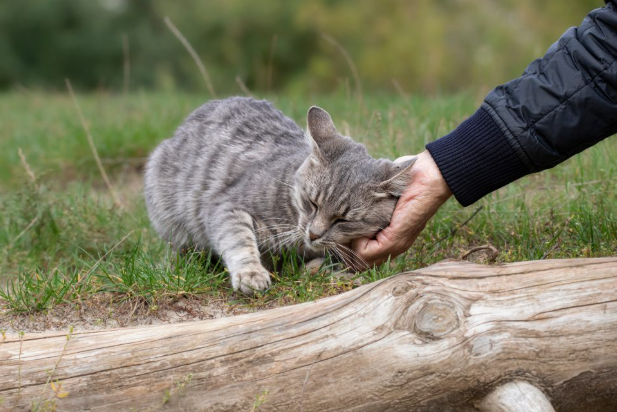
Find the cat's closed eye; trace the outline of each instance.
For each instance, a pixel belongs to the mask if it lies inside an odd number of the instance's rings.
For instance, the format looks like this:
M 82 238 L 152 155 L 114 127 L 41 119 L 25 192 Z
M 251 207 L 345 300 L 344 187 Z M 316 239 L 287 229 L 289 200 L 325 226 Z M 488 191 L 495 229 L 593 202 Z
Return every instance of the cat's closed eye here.
M 349 221 L 343 218 L 338 218 L 334 220 L 333 225 L 339 224 L 340 223 L 345 223 Z

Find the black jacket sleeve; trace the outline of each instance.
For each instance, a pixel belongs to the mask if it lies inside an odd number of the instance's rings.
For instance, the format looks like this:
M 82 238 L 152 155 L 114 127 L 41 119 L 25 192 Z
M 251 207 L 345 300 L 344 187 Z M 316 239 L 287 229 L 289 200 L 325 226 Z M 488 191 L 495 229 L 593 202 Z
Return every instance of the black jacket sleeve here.
M 479 110 L 450 134 L 425 146 L 434 159 L 457 200 L 464 206 L 470 205 L 487 194 L 527 174 L 537 172 L 554 166 L 605 138 L 617 132 L 617 6 L 612 2 L 608 2 L 606 7 L 592 11 L 579 26 L 569 29 L 548 51 L 544 57 L 531 63 L 521 77 L 498 87 L 488 94 Z

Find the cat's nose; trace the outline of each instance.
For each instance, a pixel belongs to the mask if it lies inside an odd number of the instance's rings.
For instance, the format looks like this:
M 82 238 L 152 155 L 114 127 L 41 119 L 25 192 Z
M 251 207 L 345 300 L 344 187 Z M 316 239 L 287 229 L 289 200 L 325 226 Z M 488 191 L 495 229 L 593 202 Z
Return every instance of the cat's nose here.
M 311 241 L 314 241 L 320 238 L 320 235 L 318 235 L 314 233 L 311 231 L 309 231 L 309 237 Z

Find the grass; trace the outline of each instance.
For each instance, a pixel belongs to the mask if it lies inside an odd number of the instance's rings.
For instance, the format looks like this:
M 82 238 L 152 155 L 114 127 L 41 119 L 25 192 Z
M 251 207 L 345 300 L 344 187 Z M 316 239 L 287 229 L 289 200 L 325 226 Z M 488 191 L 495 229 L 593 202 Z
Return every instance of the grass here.
M 136 302 L 150 311 L 180 299 L 190 298 L 205 306 L 212 302 L 252 310 L 309 301 L 351 289 L 354 285 L 330 278 L 325 267 L 314 275 L 309 275 L 292 251 L 283 257 L 283 269 L 274 275 L 273 288 L 251 299 L 231 291 L 224 267 L 205 252 L 176 257 L 150 227 L 141 194 L 141 169 L 149 152 L 163 139 L 170 136 L 186 115 L 205 100 L 197 95 L 139 93 L 123 96 L 104 94 L 77 95 L 102 162 L 125 207 L 117 207 L 102 179 L 69 95 L 26 92 L 0 95 L 0 235 L 0 305 L 6 313 L 47 313 L 60 306 L 85 307 L 88 301 L 105 295 L 107 305 Z M 358 276 L 365 284 L 405 270 L 417 269 L 447 258 L 457 258 L 475 246 L 489 244 L 497 248 L 497 263 L 536 259 L 605 256 L 617 255 L 617 164 L 617 140 L 610 138 L 552 170 L 526 177 L 492 194 L 469 208 L 462 208 L 452 198 L 431 221 L 412 249 L 406 255 Z M 276 106 L 304 126 L 306 109 L 314 103 L 328 109 L 340 130 L 365 143 L 374 156 L 394 157 L 420 152 L 426 143 L 445 134 L 476 109 L 479 99 L 466 94 L 429 98 L 366 94 L 360 103 L 343 90 L 330 96 L 308 96 L 300 101 L 273 95 Z M 0 330 L 9 327 L 7 319 L 0 320 Z

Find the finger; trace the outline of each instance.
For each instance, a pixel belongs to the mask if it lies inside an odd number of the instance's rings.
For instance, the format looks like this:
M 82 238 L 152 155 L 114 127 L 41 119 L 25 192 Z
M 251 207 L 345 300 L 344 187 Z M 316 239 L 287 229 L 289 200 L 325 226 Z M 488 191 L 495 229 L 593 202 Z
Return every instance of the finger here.
M 351 245 L 351 249 L 358 253 L 362 252 L 366 249 L 367 245 L 371 239 L 366 237 L 361 237 L 363 238 L 357 238 L 352 240 Z
M 374 239 L 364 238 L 360 238 L 352 241 L 351 248 L 363 259 L 370 265 L 381 263 L 381 256 L 383 253 L 382 251 L 383 247 L 378 240 Z
M 376 239 L 362 238 L 357 238 L 352 241 L 351 245 L 351 249 L 355 252 L 359 254 L 363 259 L 373 259 L 374 251 L 380 249 L 379 243 Z
M 377 234 L 375 239 L 362 238 L 352 241 L 351 248 L 370 264 L 379 264 L 384 262 L 390 257 L 395 257 L 407 249 L 399 244 L 401 239 L 395 236 L 395 232 L 389 227 L 388 227 Z

